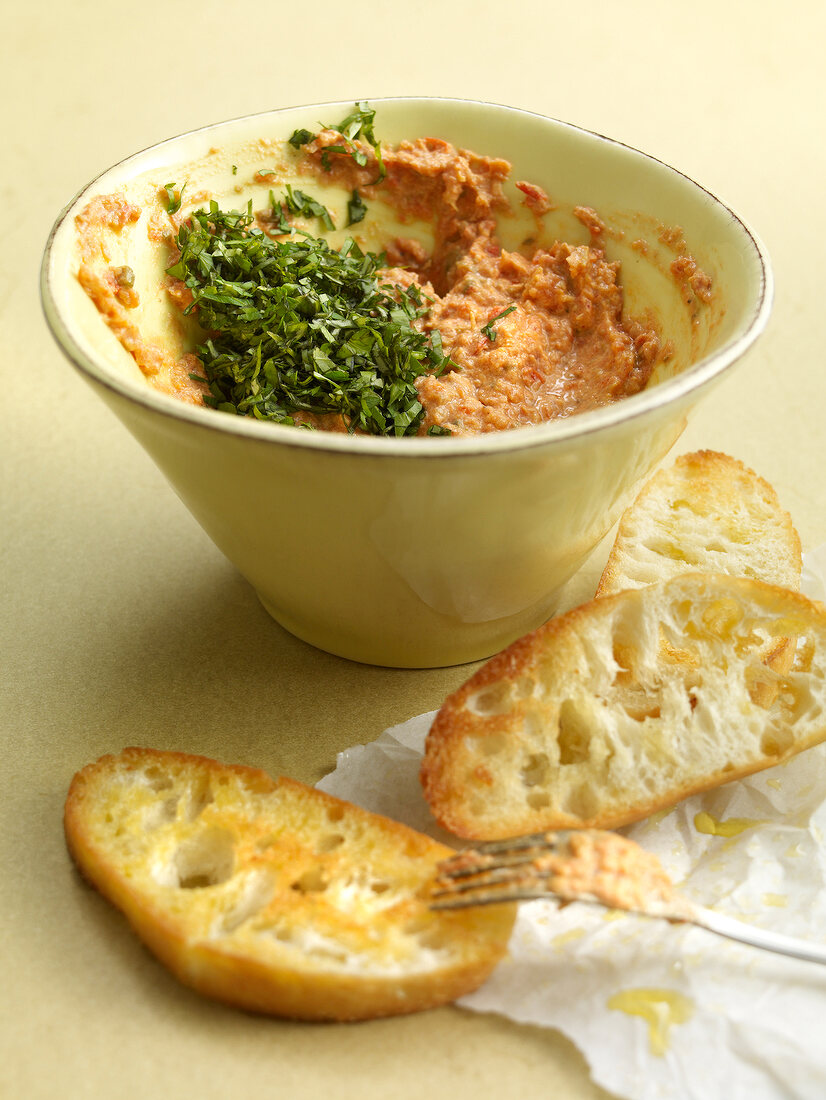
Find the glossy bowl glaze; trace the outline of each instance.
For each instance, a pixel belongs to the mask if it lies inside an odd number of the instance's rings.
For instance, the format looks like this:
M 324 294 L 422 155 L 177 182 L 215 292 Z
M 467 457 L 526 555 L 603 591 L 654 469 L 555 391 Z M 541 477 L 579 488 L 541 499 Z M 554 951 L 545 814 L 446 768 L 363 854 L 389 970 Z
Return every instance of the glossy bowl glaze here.
M 210 537 L 252 584 L 269 613 L 290 632 L 320 648 L 359 661 L 400 667 L 434 667 L 484 658 L 544 621 L 554 610 L 558 592 L 612 525 L 630 495 L 677 439 L 693 406 L 756 339 L 766 324 L 772 296 L 768 258 L 753 234 L 731 210 L 683 174 L 616 141 L 532 113 L 479 102 L 436 99 L 375 100 L 377 135 L 386 143 L 422 136 L 440 136 L 461 147 L 512 161 L 512 179 L 534 182 L 550 193 L 554 208 L 545 216 L 546 237 L 586 242 L 589 235 L 571 211 L 579 204 L 594 208 L 606 224 L 606 255 L 621 262 L 627 313 L 653 316 L 675 353 L 643 392 L 600 409 L 548 424 L 474 437 L 376 438 L 314 432 L 256 421 L 181 402 L 151 387 L 78 284 L 78 214 L 97 194 L 124 193 L 134 202 L 151 204 L 169 181 L 188 182 L 185 194 L 239 207 L 267 192 L 253 175 L 275 157 L 293 130 L 346 115 L 352 103 L 328 104 L 266 112 L 187 133 L 137 154 L 98 177 L 61 213 L 42 261 L 42 291 L 47 320 L 63 352 L 145 448 Z M 112 261 L 133 266 L 142 292 L 136 315 L 149 331 L 187 336 L 161 286 L 168 254 L 144 232 L 122 233 Z M 671 272 L 677 226 L 694 261 L 713 278 L 713 297 L 707 306 L 688 299 Z M 526 233 L 515 190 L 510 191 L 517 214 L 499 225 L 504 244 L 516 244 Z M 376 224 L 363 227 L 368 247 L 389 227 Z

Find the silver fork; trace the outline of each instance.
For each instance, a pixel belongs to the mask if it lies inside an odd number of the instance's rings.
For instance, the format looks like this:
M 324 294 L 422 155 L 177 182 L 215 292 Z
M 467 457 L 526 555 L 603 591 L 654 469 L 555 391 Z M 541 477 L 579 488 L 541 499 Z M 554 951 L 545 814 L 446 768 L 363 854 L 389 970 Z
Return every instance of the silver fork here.
M 486 843 L 460 852 L 439 865 L 433 885 L 430 904 L 432 909 L 449 910 L 498 903 L 547 898 L 558 899 L 562 904 L 578 901 L 699 926 L 718 935 L 765 950 L 808 961 L 826 963 L 826 946 L 758 928 L 690 902 L 676 891 L 656 857 L 626 837 L 599 830 L 572 830 L 541 833 Z

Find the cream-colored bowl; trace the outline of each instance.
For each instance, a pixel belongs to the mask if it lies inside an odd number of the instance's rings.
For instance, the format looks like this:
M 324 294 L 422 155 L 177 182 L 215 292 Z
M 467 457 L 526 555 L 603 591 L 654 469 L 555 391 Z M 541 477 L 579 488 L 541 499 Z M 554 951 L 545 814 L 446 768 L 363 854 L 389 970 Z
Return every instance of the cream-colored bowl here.
M 110 262 L 133 267 L 142 304 L 133 312 L 143 333 L 185 346 L 189 335 L 161 286 L 168 254 L 147 229 L 161 208 L 164 185 L 187 182 L 183 197 L 196 206 L 208 195 L 233 208 L 263 199 L 272 181 L 253 174 L 279 162 L 292 131 L 345 117 L 353 104 L 327 104 L 267 112 L 190 132 L 137 154 L 96 178 L 62 213 L 49 239 L 41 273 L 47 321 L 64 353 L 145 448 L 210 537 L 253 585 L 266 609 L 288 630 L 320 648 L 358 661 L 402 667 L 433 667 L 484 658 L 544 621 L 554 610 L 558 591 L 614 522 L 632 491 L 675 442 L 692 407 L 747 349 L 765 326 L 771 303 L 771 274 L 763 247 L 734 213 L 696 183 L 660 162 L 617 142 L 532 113 L 480 102 L 407 98 L 375 101 L 377 135 L 386 143 L 422 136 L 440 136 L 463 148 L 511 160 L 512 178 L 543 186 L 554 202 L 545 226 L 546 237 L 587 242 L 588 233 L 572 212 L 577 204 L 594 208 L 608 227 L 606 255 L 621 261 L 627 313 L 653 315 L 675 354 L 644 391 L 610 406 L 552 423 L 475 437 L 385 438 L 347 436 L 274 425 L 185 403 L 152 388 L 78 284 L 78 215 L 94 196 L 121 192 L 143 209 L 140 221 L 112 237 Z M 692 257 L 714 282 L 709 305 L 687 300 L 669 269 L 676 256 L 677 226 Z M 499 225 L 505 244 L 518 243 L 526 233 L 526 213 L 511 188 L 517 215 Z M 369 221 L 358 229 L 371 247 L 389 227 Z M 340 212 L 344 197 L 328 193 L 326 204 Z

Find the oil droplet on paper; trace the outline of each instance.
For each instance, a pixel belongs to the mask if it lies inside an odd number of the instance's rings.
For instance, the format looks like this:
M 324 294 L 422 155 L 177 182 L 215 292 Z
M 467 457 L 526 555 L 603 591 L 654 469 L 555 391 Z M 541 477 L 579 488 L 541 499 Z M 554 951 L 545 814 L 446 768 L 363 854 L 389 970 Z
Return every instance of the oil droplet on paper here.
M 694 818 L 694 828 L 701 833 L 730 838 L 736 836 L 749 829 L 765 823 L 763 820 L 743 818 L 733 818 L 718 820 L 708 813 L 703 811 L 696 814 Z
M 584 936 L 586 931 L 581 928 L 575 928 L 559 934 L 554 937 L 551 942 L 555 948 L 560 948 Z
M 651 988 L 638 988 L 621 991 L 608 999 L 606 1007 L 634 1016 L 639 1016 L 648 1023 L 649 1046 L 653 1055 L 663 1056 L 668 1048 L 671 1028 L 690 1019 L 694 1010 L 694 1004 L 689 998 L 672 990 Z
M 669 815 L 674 812 L 675 807 L 671 806 L 655 812 L 646 819 L 644 823 L 649 826 L 656 826 Z
M 776 778 L 771 778 L 766 781 L 768 786 L 778 790 L 782 790 L 782 784 L 780 780 Z
M 763 904 L 767 906 L 780 907 L 786 907 L 788 903 L 788 899 L 787 895 L 775 893 L 764 893 L 762 897 Z

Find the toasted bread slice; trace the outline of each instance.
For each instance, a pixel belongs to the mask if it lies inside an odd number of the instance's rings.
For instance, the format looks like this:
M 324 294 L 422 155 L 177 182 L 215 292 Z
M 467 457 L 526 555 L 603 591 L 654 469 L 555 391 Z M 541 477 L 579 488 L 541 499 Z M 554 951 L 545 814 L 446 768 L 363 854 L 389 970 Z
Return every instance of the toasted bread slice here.
M 787 512 L 783 510 L 772 486 L 736 459 L 719 452 L 704 450 L 679 456 L 672 466 L 659 471 L 650 479 L 620 519 L 616 538 L 597 589 L 598 597 L 655 583 L 682 572 L 701 571 L 748 577 L 791 589 L 799 589 L 802 566 L 800 539 Z
M 430 911 L 427 891 L 437 863 L 451 853 L 446 847 L 402 825 L 287 778 L 274 780 L 262 771 L 183 754 L 132 748 L 89 765 L 74 777 L 65 805 L 65 830 L 69 848 L 82 873 L 125 914 L 141 939 L 183 982 L 203 994 L 248 1010 L 307 1020 L 353 1020 L 413 1012 L 447 1003 L 479 986 L 504 953 L 514 917 L 512 905 L 454 915 Z
M 670 581 L 593 600 L 551 621 L 489 661 L 441 707 L 428 736 L 421 774 L 424 793 L 437 819 L 456 835 L 478 839 L 496 839 L 545 829 L 623 826 L 696 793 L 781 762 L 826 738 L 826 608 L 792 591 L 750 580 L 711 574 L 683 574 Z M 763 664 L 762 654 L 774 637 L 798 637 L 793 666 L 785 674 Z
M 646 483 L 637 498 L 621 517 L 615 541 L 597 588 L 597 597 L 630 588 L 639 588 L 688 571 L 714 572 L 752 578 L 798 591 L 800 585 L 802 559 L 800 539 L 789 514 L 783 510 L 772 486 L 741 462 L 723 453 L 706 450 L 680 455 L 672 466 L 659 471 Z M 794 638 L 772 638 L 763 650 L 763 662 L 778 671 L 788 671 L 794 656 Z M 764 703 L 770 703 L 773 688 L 766 683 Z

